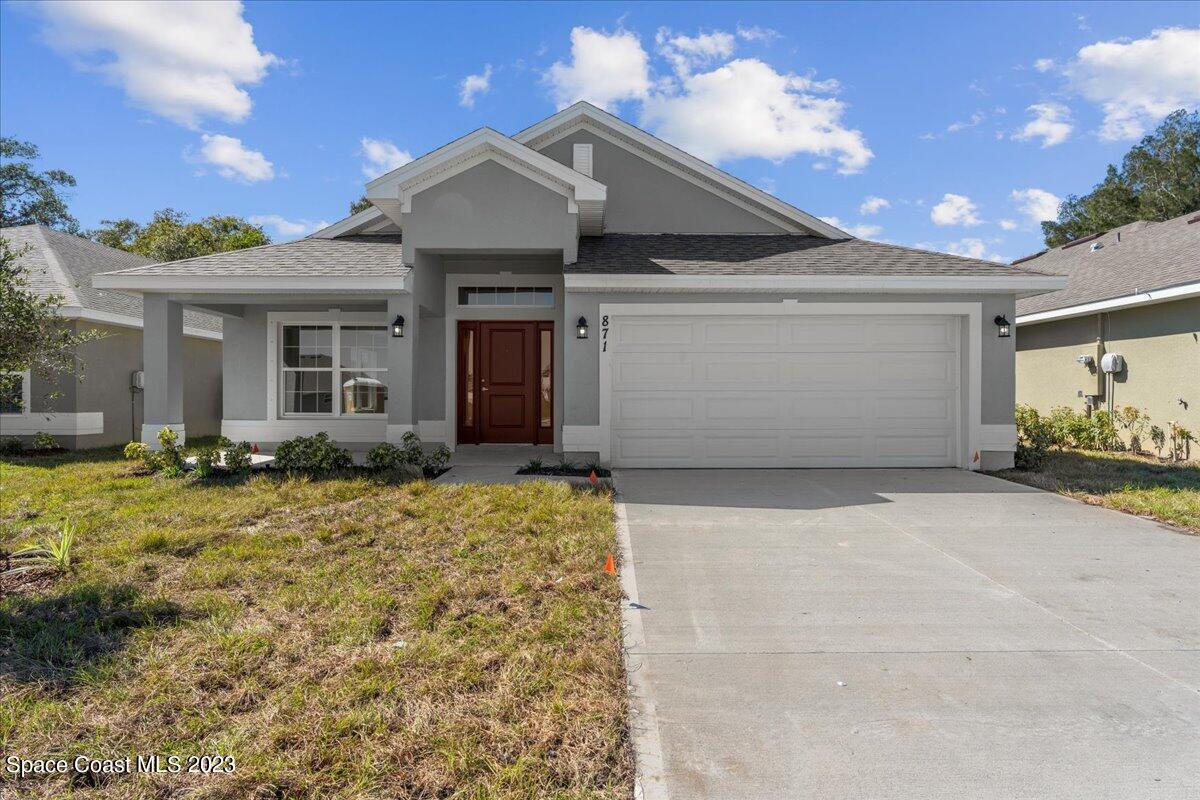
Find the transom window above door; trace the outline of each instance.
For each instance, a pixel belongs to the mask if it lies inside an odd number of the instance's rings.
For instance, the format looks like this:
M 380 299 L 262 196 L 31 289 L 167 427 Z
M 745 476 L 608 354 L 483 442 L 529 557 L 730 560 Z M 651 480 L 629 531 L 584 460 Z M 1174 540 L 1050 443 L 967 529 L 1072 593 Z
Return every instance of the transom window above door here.
M 475 287 L 463 286 L 458 289 L 458 302 L 459 306 L 486 307 L 539 307 L 550 308 L 554 306 L 554 293 L 552 287 L 498 286 L 483 286 Z

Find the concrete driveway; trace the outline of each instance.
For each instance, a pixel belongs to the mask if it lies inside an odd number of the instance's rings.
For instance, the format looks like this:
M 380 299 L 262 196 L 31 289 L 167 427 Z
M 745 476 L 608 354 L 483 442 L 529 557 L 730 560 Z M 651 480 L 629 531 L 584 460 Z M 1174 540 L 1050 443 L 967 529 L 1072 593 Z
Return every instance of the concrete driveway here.
M 1200 539 L 1146 521 L 981 475 L 954 470 L 622 470 L 617 475 L 632 560 L 622 571 L 627 593 L 646 609 L 627 611 L 635 739 L 645 798 L 954 798 L 1200 798 Z

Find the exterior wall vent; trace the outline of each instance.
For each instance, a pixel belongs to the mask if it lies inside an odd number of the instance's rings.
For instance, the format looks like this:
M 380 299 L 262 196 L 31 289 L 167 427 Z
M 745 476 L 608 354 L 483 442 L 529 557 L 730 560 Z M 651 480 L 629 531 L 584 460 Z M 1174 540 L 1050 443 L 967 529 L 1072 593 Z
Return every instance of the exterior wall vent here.
M 573 159 L 572 168 L 576 171 L 581 173 L 589 177 L 593 177 L 593 145 L 589 143 L 578 143 L 573 145 Z

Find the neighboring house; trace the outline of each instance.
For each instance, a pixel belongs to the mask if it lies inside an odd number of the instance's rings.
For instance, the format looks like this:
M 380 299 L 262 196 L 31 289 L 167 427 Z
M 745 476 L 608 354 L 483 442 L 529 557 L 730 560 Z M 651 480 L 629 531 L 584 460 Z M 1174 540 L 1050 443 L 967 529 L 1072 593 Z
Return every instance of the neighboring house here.
M 397 441 L 409 430 L 455 449 L 478 443 L 553 444 L 554 450 L 628 467 L 1004 466 L 1014 451 L 1014 349 L 994 320 L 1012 320 L 1016 297 L 1061 288 L 1065 280 L 992 263 L 859 240 L 586 103 L 578 103 L 511 137 L 484 127 L 366 184 L 371 207 L 300 241 L 99 275 L 95 285 L 144 293 L 146 325 L 147 440 L 163 424 L 182 428 L 177 383 L 181 309 L 185 305 L 224 316 L 224 434 L 268 446 L 293 436 L 325 431 L 344 444 Z
M 1068 276 L 1066 289 L 1017 301 L 1017 400 L 1045 412 L 1059 405 L 1082 411 L 1087 406 L 1103 409 L 1134 406 L 1148 413 L 1153 423 L 1165 429 L 1171 420 L 1195 432 L 1200 430 L 1200 213 L 1195 212 L 1161 223 L 1140 221 L 1082 239 L 1017 262 L 1023 268 Z M 1121 355 L 1124 368 L 1108 376 L 1100 367 L 1105 353 Z
M 131 390 L 133 374 L 142 369 L 143 337 L 143 309 L 140 297 L 117 291 L 92 288 L 92 276 L 96 273 L 150 264 L 152 260 L 39 225 L 0 228 L 0 234 L 14 250 L 25 250 L 19 262 L 28 268 L 30 289 L 41 295 L 60 295 L 62 324 L 76 330 L 99 330 L 105 336 L 77 347 L 78 374 L 64 374 L 49 382 L 26 372 L 17 392 L 0 399 L 0 435 L 27 439 L 37 432 L 48 432 L 62 445 L 72 449 L 117 444 L 139 439 L 143 408 L 143 392 Z M 180 411 L 194 435 L 218 434 L 221 420 L 221 319 L 189 310 L 182 321 L 178 382 L 182 403 Z

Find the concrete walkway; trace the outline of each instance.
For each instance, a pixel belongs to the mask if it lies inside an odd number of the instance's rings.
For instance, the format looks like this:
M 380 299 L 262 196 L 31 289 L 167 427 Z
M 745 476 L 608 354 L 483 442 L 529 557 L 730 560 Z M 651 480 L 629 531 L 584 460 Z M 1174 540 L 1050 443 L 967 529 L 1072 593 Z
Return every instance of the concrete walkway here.
M 645 798 L 706 798 L 1200 798 L 1200 540 L 1147 521 L 995 479 L 955 470 L 620 471 L 616 475 L 632 560 L 623 569 L 628 594 L 646 609 L 626 611 L 634 705 L 633 732 Z

